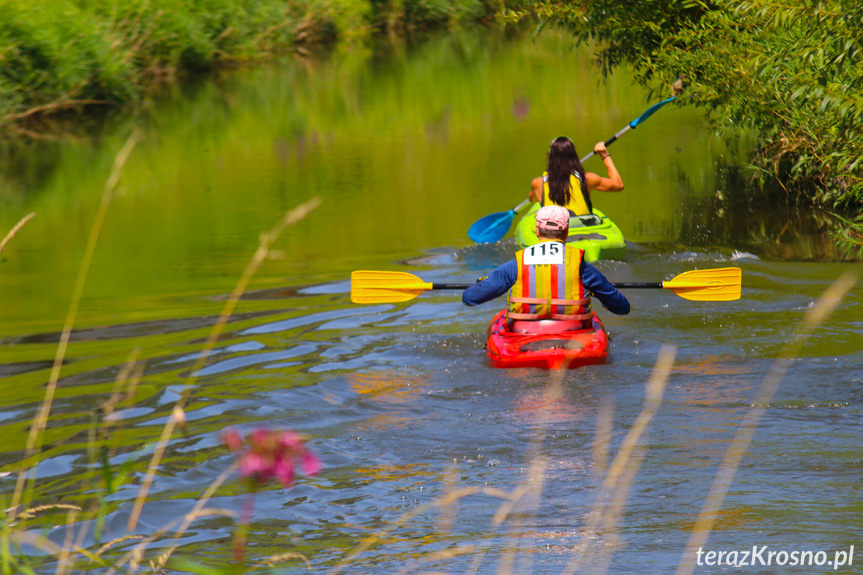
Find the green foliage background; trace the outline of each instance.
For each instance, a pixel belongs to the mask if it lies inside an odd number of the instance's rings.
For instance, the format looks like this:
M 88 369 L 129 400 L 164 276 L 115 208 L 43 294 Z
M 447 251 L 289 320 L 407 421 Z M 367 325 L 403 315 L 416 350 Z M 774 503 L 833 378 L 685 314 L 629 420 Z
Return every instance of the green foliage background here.
M 634 67 L 639 83 L 665 97 L 682 74 L 688 87 L 682 100 L 706 109 L 713 126 L 728 136 L 748 129 L 758 138 L 752 162 L 756 180 L 792 202 L 848 210 L 856 217 L 863 206 L 863 129 L 863 96 L 860 91 L 863 74 L 863 3 L 847 0 L 713 0 L 578 0 L 574 2 L 532 1 L 528 10 L 504 12 L 503 20 L 514 21 L 537 15 L 544 25 L 564 26 L 580 41 L 598 42 L 597 63 L 606 74 L 622 64 Z
M 0 0 L 0 128 L 21 127 L 32 117 L 44 118 L 48 113 L 94 103 L 123 104 L 137 100 L 154 78 L 211 67 L 215 63 L 255 60 L 273 52 L 294 49 L 304 50 L 303 45 L 340 38 L 356 39 L 379 29 L 398 31 L 427 27 L 450 26 L 485 18 L 506 7 L 503 0 L 179 0 L 132 0 L 124 3 L 113 0 Z
M 565 27 L 577 40 L 597 47 L 596 60 L 605 74 L 620 66 L 633 67 L 638 82 L 652 91 L 651 97 L 667 96 L 673 83 L 683 75 L 689 87 L 680 101 L 703 107 L 716 130 L 727 137 L 745 134 L 755 141 L 750 168 L 767 201 L 820 207 L 839 212 L 849 226 L 837 236 L 838 243 L 863 249 L 863 98 L 862 94 L 863 4 L 849 0 L 713 0 L 455 0 L 101 0 L 0 0 L 0 134 L 38 132 L 51 114 L 90 105 L 123 107 L 140 100 L 156 79 L 209 68 L 216 64 L 246 62 L 287 50 L 307 50 L 307 45 L 339 39 L 354 43 L 377 31 L 396 33 L 487 19 L 497 12 L 505 22 L 537 18 L 541 24 Z

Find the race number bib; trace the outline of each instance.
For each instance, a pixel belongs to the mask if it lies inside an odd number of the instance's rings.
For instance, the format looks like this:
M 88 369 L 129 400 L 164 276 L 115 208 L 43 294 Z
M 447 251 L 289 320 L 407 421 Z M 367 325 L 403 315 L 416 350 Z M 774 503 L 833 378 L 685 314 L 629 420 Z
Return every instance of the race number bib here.
M 524 250 L 523 258 L 524 264 L 531 265 L 542 265 L 544 264 L 559 265 L 564 263 L 564 253 L 565 251 L 564 244 L 560 242 L 543 242 L 529 247 Z

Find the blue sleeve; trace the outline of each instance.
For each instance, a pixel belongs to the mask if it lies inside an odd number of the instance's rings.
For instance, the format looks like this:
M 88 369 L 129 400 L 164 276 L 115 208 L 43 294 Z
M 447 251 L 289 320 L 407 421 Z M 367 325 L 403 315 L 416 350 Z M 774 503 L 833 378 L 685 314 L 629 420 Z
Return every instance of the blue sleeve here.
M 625 315 L 629 313 L 630 309 L 630 305 L 627 299 L 609 282 L 605 276 L 589 263 L 582 261 L 580 271 L 582 282 L 585 287 L 594 296 L 610 311 L 615 314 Z
M 464 304 L 470 306 L 474 306 L 494 299 L 506 293 L 514 284 L 518 275 L 516 260 L 513 259 L 494 270 L 488 278 L 474 285 L 469 287 L 464 291 L 462 299 Z

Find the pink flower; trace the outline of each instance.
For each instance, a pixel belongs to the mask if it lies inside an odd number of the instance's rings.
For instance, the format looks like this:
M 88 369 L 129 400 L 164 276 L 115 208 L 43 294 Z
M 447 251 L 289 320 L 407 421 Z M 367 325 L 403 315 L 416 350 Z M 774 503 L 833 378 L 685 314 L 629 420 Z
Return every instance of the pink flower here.
M 290 459 L 280 458 L 275 463 L 272 470 L 276 479 L 286 486 L 292 483 L 294 475 L 294 467 L 293 463 Z
M 293 482 L 295 467 L 300 464 L 305 475 L 315 475 L 321 471 L 321 463 L 318 457 L 307 448 L 301 436 L 292 431 L 256 429 L 247 436 L 245 446 L 237 431 L 228 430 L 223 433 L 223 438 L 228 447 L 237 454 L 240 461 L 240 472 L 244 476 L 260 484 L 274 477 L 286 487 Z
M 321 471 L 322 465 L 319 458 L 315 454 L 310 451 L 306 451 L 303 455 L 302 465 L 303 465 L 303 473 L 310 476 L 315 475 Z
M 279 443 L 283 448 L 295 450 L 303 450 L 303 442 L 299 435 L 291 431 L 284 431 L 278 438 Z
M 230 429 L 223 431 L 222 436 L 223 440 L 231 451 L 235 452 L 239 451 L 242 447 L 242 440 L 238 433 L 235 430 Z
M 268 465 L 262 456 L 253 452 L 245 454 L 246 455 L 242 457 L 240 465 L 240 471 L 243 476 L 260 475 L 266 475 L 267 473 Z

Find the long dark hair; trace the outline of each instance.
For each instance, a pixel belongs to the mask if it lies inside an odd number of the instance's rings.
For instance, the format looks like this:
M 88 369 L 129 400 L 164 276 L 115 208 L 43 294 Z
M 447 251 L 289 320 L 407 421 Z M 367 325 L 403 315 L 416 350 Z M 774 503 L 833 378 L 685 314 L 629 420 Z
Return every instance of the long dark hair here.
M 562 136 L 553 140 L 549 150 L 547 168 L 550 200 L 556 205 L 565 206 L 570 202 L 572 191 L 570 184 L 570 174 L 577 173 L 581 183 L 582 192 L 588 207 L 592 212 L 592 208 L 586 185 L 586 178 L 584 169 L 580 161 L 574 144 L 568 137 Z

